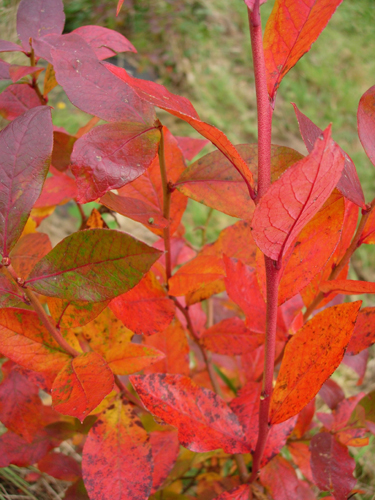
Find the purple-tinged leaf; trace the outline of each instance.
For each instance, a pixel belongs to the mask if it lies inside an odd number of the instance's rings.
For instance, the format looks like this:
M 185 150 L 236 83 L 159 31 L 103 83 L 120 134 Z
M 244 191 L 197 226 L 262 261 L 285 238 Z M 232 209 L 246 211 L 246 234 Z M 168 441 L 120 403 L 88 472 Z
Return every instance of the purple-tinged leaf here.
M 104 195 L 112 189 L 117 189 L 134 180 L 146 171 L 157 154 L 160 137 L 160 132 L 158 128 L 140 123 L 112 123 L 96 127 L 75 142 L 71 157 L 72 171 L 77 180 L 78 192 L 78 202 L 85 203 L 92 201 Z
M 40 106 L 40 101 L 34 90 L 27 84 L 15 84 L 9 85 L 6 90 L 0 94 L 0 115 L 9 120 L 13 120 L 23 114 L 30 109 Z
M 365 208 L 365 201 L 363 192 L 354 163 L 346 152 L 340 148 L 345 158 L 344 168 L 339 181 L 337 184 L 337 188 L 344 196 L 357 205 L 362 208 Z M 306 147 L 309 153 L 313 150 L 316 141 L 323 131 L 310 120 L 307 116 L 300 112 L 296 105 L 292 103 L 298 121 L 300 132 Z
M 375 142 L 374 138 L 375 116 L 375 85 L 363 94 L 360 100 L 357 114 L 358 128 L 358 132 L 361 143 L 367 155 L 374 166 L 375 166 Z
M 135 239 L 129 235 L 116 230 L 92 229 L 74 233 L 63 240 L 35 266 L 27 281 L 35 291 L 44 295 L 72 300 L 98 302 L 113 298 L 133 288 L 159 257 L 161 252 Z
M 30 66 L 14 65 L 10 65 L 9 70 L 10 76 L 11 78 L 14 83 L 24 77 L 33 74 L 36 78 L 42 71 L 46 68 L 44 68 L 40 66 L 33 66 L 35 67 Z
M 134 46 L 120 33 L 104 27 L 92 25 L 85 25 L 74 30 L 71 32 L 80 35 L 91 47 L 100 60 L 115 56 L 117 53 L 126 52 L 137 52 Z
M 60 35 L 63 30 L 65 22 L 64 6 L 62 0 L 21 0 L 17 13 L 17 33 L 25 50 L 29 52 L 30 48 L 29 39 L 37 39 L 49 34 L 55 34 Z
M 244 0 L 244 2 L 248 8 L 252 11 L 256 2 L 256 0 Z M 261 5 L 267 2 L 267 0 L 260 0 L 259 3 L 259 5 Z
M 17 44 L 4 40 L 0 40 L 0 52 L 21 52 L 23 51 L 22 47 Z
M 53 138 L 51 111 L 48 107 L 40 106 L 29 111 L 12 122 L 0 132 L 0 176 L 1 180 L 0 189 L 0 252 L 5 258 L 19 238 L 26 223 L 31 210 L 42 189 L 43 183 L 48 171 L 52 152 Z
M 323 400 L 331 410 L 335 409 L 340 402 L 345 399 L 345 394 L 341 388 L 333 379 L 329 378 L 325 382 L 321 388 L 319 394 Z M 358 322 L 358 317 L 357 320 Z
M 189 161 L 193 160 L 193 159 L 210 141 L 206 139 L 200 139 L 188 137 L 176 136 L 174 137 L 177 139 L 178 145 L 182 152 L 185 159 Z
M 60 37 L 54 41 L 54 48 L 50 48 L 57 81 L 62 86 L 71 102 L 81 110 L 110 122 L 123 121 L 153 126 L 156 118 L 153 106 L 141 100 L 132 88 L 127 85 L 110 72 L 98 59 L 92 48 L 79 36 L 75 34 L 68 34 Z

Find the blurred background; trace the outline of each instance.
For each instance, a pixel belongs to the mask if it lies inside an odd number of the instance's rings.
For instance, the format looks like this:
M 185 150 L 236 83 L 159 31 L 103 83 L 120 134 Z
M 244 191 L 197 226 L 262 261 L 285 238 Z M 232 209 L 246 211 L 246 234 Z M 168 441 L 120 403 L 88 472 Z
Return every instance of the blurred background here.
M 136 46 L 138 54 L 124 54 L 111 61 L 131 69 L 134 75 L 153 80 L 166 86 L 171 92 L 183 95 L 191 100 L 201 118 L 222 130 L 234 144 L 256 142 L 256 103 L 246 8 L 242 0 L 125 0 L 119 16 L 115 16 L 117 0 L 64 0 L 66 17 L 65 33 L 83 25 L 96 24 L 121 32 Z M 357 135 L 356 116 L 359 99 L 366 90 L 375 84 L 375 0 L 344 0 L 311 51 L 303 57 L 284 79 L 278 92 L 273 124 L 273 143 L 288 146 L 306 154 L 291 103 L 295 102 L 301 111 L 323 129 L 332 121 L 333 137 L 355 162 L 367 203 L 375 196 L 375 171 L 362 148 Z M 212 242 L 221 230 L 236 220 L 217 212 L 209 213 L 209 208 L 190 201 L 184 221 L 188 238 L 195 245 L 201 244 L 200 228 L 211 216 L 206 238 Z M 58 86 L 51 92 L 50 102 L 54 109 L 54 123 L 73 133 L 88 120 L 88 116 L 71 105 Z M 350 277 L 375 281 L 375 253 L 372 245 L 363 245 L 355 255 Z M 17 42 L 15 24 L 18 0 L 0 0 L 0 35 L 2 39 Z M 360 484 L 375 485 L 374 463 L 375 451 L 360 449 L 356 455 L 358 466 L 357 475 Z M 56 211 L 58 233 L 57 240 L 77 229 L 75 206 L 63 206 Z M 166 113 L 157 111 L 160 119 L 176 135 L 199 136 L 186 123 Z M 338 376 L 344 377 L 348 393 L 355 390 L 356 377 L 344 367 Z M 366 391 L 374 389 L 375 360 L 371 359 L 364 385 Z M 9 63 L 26 64 L 23 54 L 1 54 Z M 146 241 L 150 237 L 147 229 L 130 227 L 129 231 Z M 261 9 L 264 26 L 275 0 L 269 0 Z M 374 298 L 369 297 L 365 304 L 375 306 Z M 372 495 L 361 498 L 375 498 L 375 486 Z M 207 146 L 203 154 L 213 149 Z M 8 122 L 3 119 L 0 129 Z

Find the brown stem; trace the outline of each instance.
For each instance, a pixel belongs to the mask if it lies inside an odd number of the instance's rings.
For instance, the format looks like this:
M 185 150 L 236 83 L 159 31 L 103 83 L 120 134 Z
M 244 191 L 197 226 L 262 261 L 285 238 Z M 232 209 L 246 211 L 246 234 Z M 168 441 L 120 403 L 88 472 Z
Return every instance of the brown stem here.
M 125 395 L 126 399 L 132 403 L 140 409 L 144 411 L 149 411 L 143 406 L 142 402 L 135 397 L 133 395 L 128 389 L 125 384 L 121 381 L 117 375 L 114 375 L 115 382 L 118 387 L 123 394 Z
M 40 90 L 36 79 L 35 76 L 32 76 L 32 84 L 30 85 L 35 91 L 41 104 L 46 106 L 47 102 L 47 101 L 42 94 Z M 35 59 L 35 55 L 33 47 L 31 50 L 30 57 L 30 65 L 34 68 L 36 64 Z
M 361 239 L 364 228 L 369 217 L 371 213 L 375 206 L 375 197 L 368 206 L 366 211 L 363 210 L 361 219 L 355 234 L 350 245 L 347 249 L 344 255 L 338 264 L 334 268 L 327 280 L 332 280 L 336 279 L 345 267 L 349 262 L 353 254 L 356 250 L 361 244 Z M 322 292 L 319 292 L 315 298 L 306 310 L 304 314 L 304 321 L 307 321 L 312 313 L 319 305 L 325 296 Z
M 163 235 L 165 251 L 167 285 L 168 287 L 168 281 L 172 275 L 171 251 L 170 236 L 170 215 L 171 195 L 171 191 L 169 187 L 168 182 L 165 158 L 165 145 L 163 127 L 160 127 L 161 136 L 158 153 L 159 157 L 160 170 L 163 190 L 163 216 L 168 222 L 168 226 L 163 229 Z
M 88 219 L 85 214 L 81 205 L 77 202 L 76 201 L 76 205 L 80 214 L 81 218 L 81 221 L 80 230 L 84 229 L 87 221 Z

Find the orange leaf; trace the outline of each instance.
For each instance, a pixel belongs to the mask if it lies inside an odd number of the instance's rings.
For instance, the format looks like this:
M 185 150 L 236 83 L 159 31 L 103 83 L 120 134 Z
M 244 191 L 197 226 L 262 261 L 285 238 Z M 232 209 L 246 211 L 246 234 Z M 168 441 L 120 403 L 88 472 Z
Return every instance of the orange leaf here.
M 269 94 L 271 99 L 275 100 L 276 92 L 282 79 L 304 54 L 309 51 L 312 45 L 326 26 L 329 20 L 342 0 L 276 0 L 274 7 L 266 25 L 263 42 L 265 56 Z
M 361 238 L 359 243 L 371 244 L 375 244 L 375 210 L 372 210 L 372 211 L 366 222 L 365 226 L 363 230 Z
M 361 302 L 361 301 L 343 304 L 326 309 L 303 326 L 286 345 L 284 356 L 271 401 L 270 420 L 272 424 L 282 422 L 301 411 L 306 404 L 316 395 L 325 381 L 334 371 L 341 362 L 353 331 Z
M 375 293 L 375 283 L 372 283 L 365 281 L 347 280 L 341 279 L 337 279 L 335 280 L 325 281 L 320 284 L 320 289 L 323 293 L 327 294 L 333 292 L 347 295 L 362 294 L 371 294 Z
M 152 485 L 152 477 L 153 467 L 150 442 L 147 434 L 138 418 L 129 405 L 123 405 L 121 400 L 117 400 L 112 406 L 102 413 L 90 431 L 84 446 L 82 458 L 83 479 L 91 500 L 111 499 L 122 500 L 146 500 L 149 496 Z
M 364 307 L 359 313 L 354 331 L 348 346 L 347 350 L 347 354 L 354 355 L 358 354 L 362 351 L 370 346 L 375 343 L 375 307 Z
M 56 323 L 58 325 L 63 328 L 74 328 L 85 325 L 90 322 L 102 312 L 106 308 L 109 303 L 109 301 L 100 302 L 96 303 L 80 301 L 70 301 L 53 297 L 47 297 L 47 303 L 52 317 Z
M 114 385 L 114 379 L 111 371 L 107 364 L 101 356 L 94 352 L 79 355 L 67 363 L 57 376 L 52 387 L 52 403 L 55 410 L 63 414 L 76 417 L 82 422 L 87 415 L 100 404 L 106 395 L 110 393 Z
M 50 240 L 47 234 L 37 232 L 23 235 L 12 250 L 10 254 L 12 265 L 18 275 L 25 280 L 37 262 L 53 249 Z

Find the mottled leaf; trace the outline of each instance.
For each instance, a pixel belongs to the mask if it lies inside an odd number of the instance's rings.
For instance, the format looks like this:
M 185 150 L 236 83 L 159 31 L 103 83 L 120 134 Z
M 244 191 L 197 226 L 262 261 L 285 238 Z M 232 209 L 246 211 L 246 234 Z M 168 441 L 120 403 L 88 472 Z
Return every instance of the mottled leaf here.
M 13 432 L 9 431 L 0 436 L 0 467 L 6 467 L 12 464 L 21 467 L 32 465 L 41 459 L 53 448 L 60 443 L 50 439 L 51 438 L 45 430 L 39 430 L 34 436 L 34 440 L 30 443 Z
M 20 289 L 14 282 L 10 277 L 6 276 L 2 270 L 0 270 L 0 304 L 1 308 L 14 307 L 18 307 L 24 304 L 24 300 Z
M 343 304 L 326 309 L 304 325 L 292 338 L 286 345 L 284 356 L 272 398 L 270 413 L 271 423 L 280 423 L 298 413 L 318 392 L 325 381 L 333 372 L 341 362 L 353 331 L 361 302 L 356 302 Z
M 63 328 L 72 328 L 84 326 L 98 316 L 108 305 L 109 301 L 106 301 L 97 303 L 78 301 L 68 301 L 52 297 L 47 297 L 47 303 L 52 317 L 57 325 Z
M 150 433 L 150 441 L 154 466 L 152 481 L 152 488 L 150 494 L 155 493 L 162 485 L 165 480 L 168 476 L 176 462 L 179 453 L 180 447 L 176 430 L 166 430 L 164 431 L 155 431 Z
M 374 137 L 375 115 L 374 97 L 375 95 L 375 86 L 373 86 L 363 94 L 360 100 L 357 114 L 358 126 L 358 132 L 361 143 L 367 155 L 375 167 L 375 148 Z
M 331 492 L 336 500 L 346 500 L 352 489 L 356 485 L 356 480 L 353 476 L 355 465 L 355 460 L 349 455 L 348 448 L 337 442 L 334 436 L 326 432 L 315 434 L 310 443 L 311 457 L 311 465 L 313 477 L 315 484 L 322 490 Z
M 229 491 L 226 491 L 221 494 L 213 499 L 216 500 L 247 500 L 249 499 L 250 491 L 250 485 L 245 484 L 240 486 L 239 486 Z
M 345 164 L 340 179 L 337 184 L 337 188 L 343 195 L 354 203 L 362 208 L 365 208 L 365 201 L 363 192 L 354 163 L 353 162 L 347 153 L 340 148 L 345 158 Z M 323 132 L 320 128 L 313 123 L 307 116 L 300 112 L 296 105 L 293 102 L 293 105 L 298 121 L 301 134 L 308 152 L 312 151 L 315 143 L 318 138 Z
M 112 189 L 117 189 L 139 177 L 149 166 L 157 154 L 160 137 L 160 132 L 158 128 L 147 123 L 114 123 L 97 126 L 75 142 L 71 159 L 71 169 L 77 180 L 78 192 L 78 202 L 83 203 L 95 200 Z
M 93 229 L 74 233 L 63 240 L 35 266 L 27 281 L 36 292 L 49 296 L 53 296 L 70 300 L 83 300 L 98 302 L 113 298 L 130 289 L 137 284 L 159 256 L 160 252 L 122 232 L 113 230 Z
M 134 46 L 120 33 L 110 29 L 101 26 L 91 25 L 86 25 L 75 29 L 72 32 L 82 37 L 91 47 L 100 60 L 115 56 L 117 54 L 123 52 L 137 52 Z
M 344 158 L 339 148 L 332 140 L 329 126 L 324 133 L 317 141 L 312 152 L 306 157 L 292 166 L 275 182 L 261 199 L 254 213 L 253 226 L 253 235 L 256 242 L 263 253 L 274 260 L 279 260 L 284 254 L 298 234 L 320 209 L 328 198 L 336 185 L 344 165 Z
M 21 0 L 17 13 L 17 34 L 22 43 L 24 49 L 29 52 L 30 48 L 29 39 L 31 38 L 36 39 L 49 34 L 61 34 L 63 30 L 65 22 L 64 8 L 62 0 Z
M 275 99 L 276 93 L 282 79 L 304 54 L 310 50 L 311 46 L 316 40 L 327 24 L 329 20 L 342 0 L 276 0 L 271 14 L 267 22 L 263 40 L 266 66 L 268 90 L 271 100 Z
M 10 254 L 12 265 L 18 276 L 25 279 L 38 261 L 48 253 L 52 248 L 50 240 L 47 234 L 37 232 L 35 233 L 24 234 L 13 248 Z
M 375 307 L 365 307 L 359 312 L 353 334 L 348 345 L 347 354 L 354 355 L 358 354 L 365 349 L 371 346 L 375 341 Z
M 120 399 L 109 408 L 101 414 L 89 433 L 84 446 L 82 464 L 84 482 L 91 500 L 100 500 L 106 498 L 112 498 L 118 500 L 146 500 L 149 496 L 152 485 L 152 475 L 153 471 L 152 454 L 148 436 L 139 419 L 129 405 L 123 405 Z
M 2 180 L 0 187 L 0 251 L 5 258 L 19 238 L 26 223 L 32 207 L 40 193 L 48 170 L 52 151 L 52 129 L 51 112 L 48 107 L 38 107 L 27 112 L 12 122 L 0 132 L 0 149 L 1 153 L 0 168 L 0 176 Z
M 178 428 L 179 434 L 179 440 L 182 445 L 196 452 L 203 452 L 221 448 L 228 453 L 246 453 L 248 449 L 242 429 L 235 415 L 224 402 L 221 398 L 211 391 L 198 386 L 187 377 L 179 375 L 152 374 L 143 376 L 131 376 L 130 379 L 143 403 L 150 412 L 165 422 Z
M 7 357 L 22 366 L 31 370 L 46 372 L 57 374 L 70 358 L 51 337 L 34 312 L 22 309 L 0 309 L 0 352 Z
M 82 354 L 74 358 L 67 363 L 58 374 L 52 386 L 52 403 L 55 410 L 63 414 L 76 417 L 82 422 L 87 415 L 100 404 L 104 397 L 112 391 L 114 383 L 113 374 L 104 359 L 97 353 L 92 352 Z
M 146 335 L 152 335 L 158 332 L 163 332 L 173 319 L 175 312 L 175 307 L 173 301 L 169 299 L 165 291 L 158 281 L 153 273 L 149 271 L 134 288 L 124 294 L 117 297 L 111 301 L 110 308 L 113 312 L 123 323 L 126 326 L 135 333 Z

